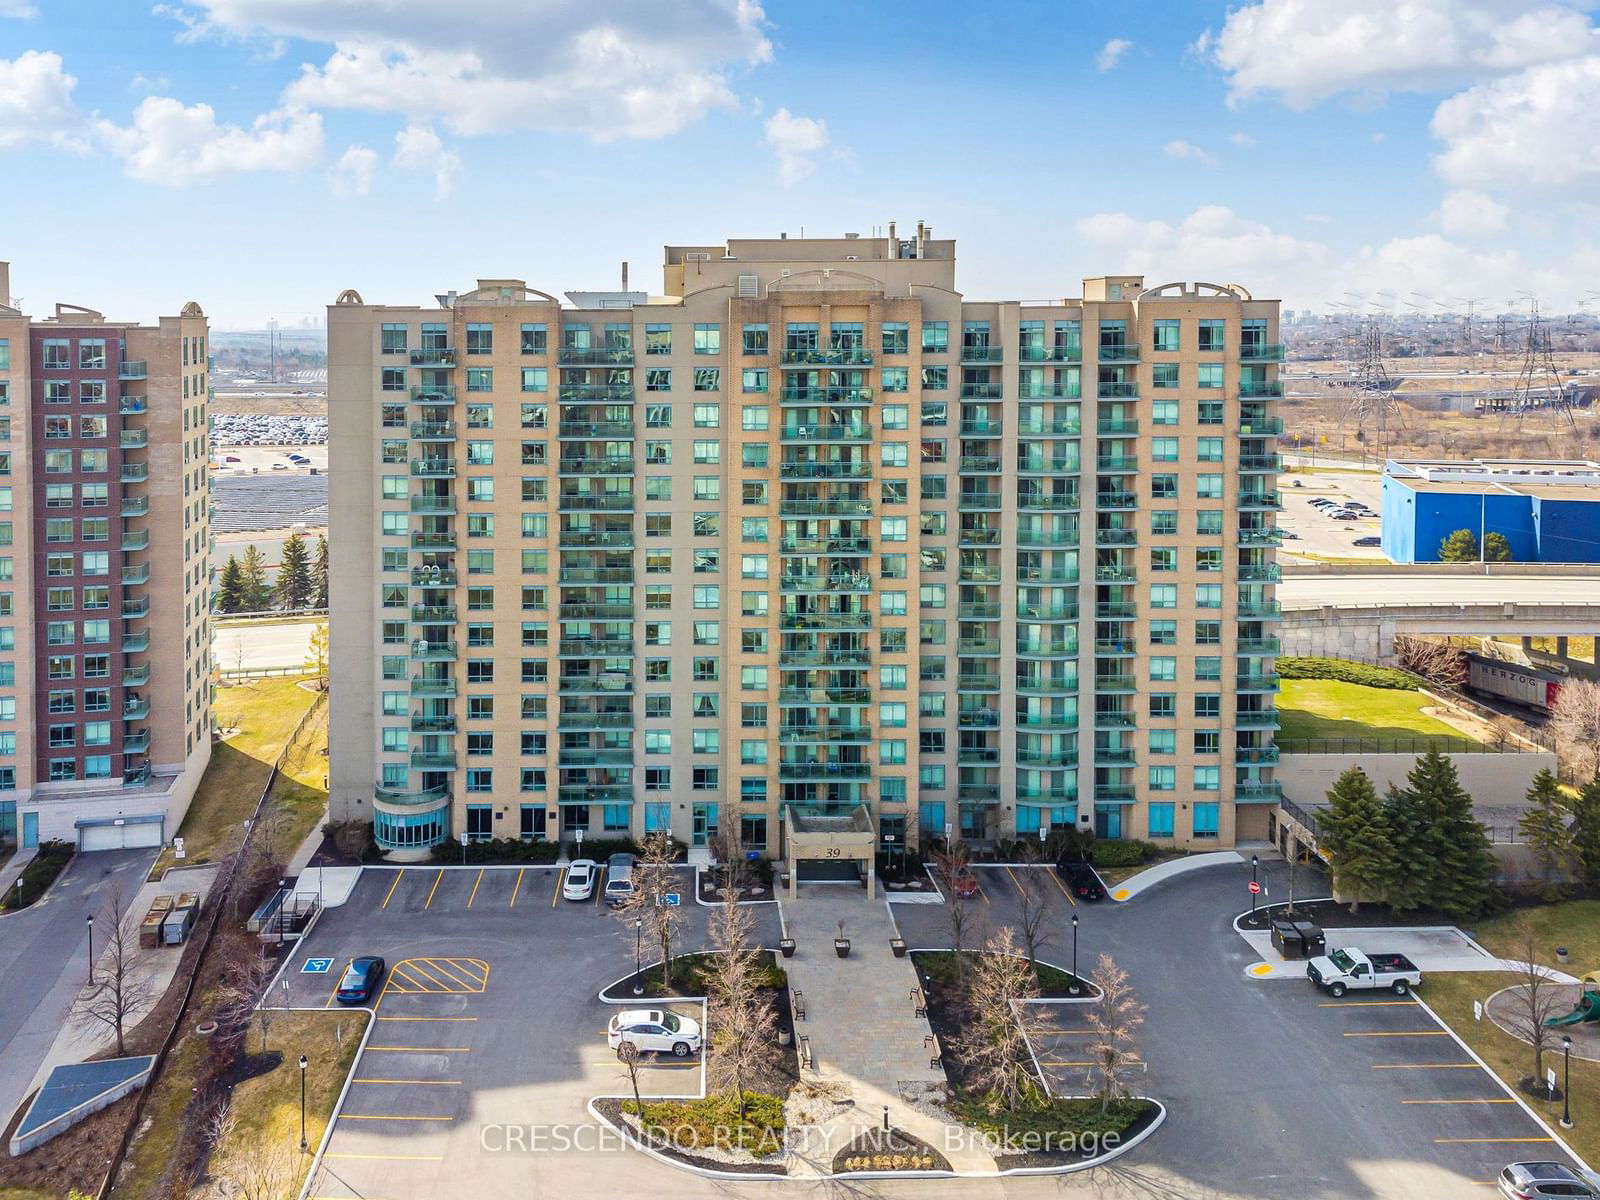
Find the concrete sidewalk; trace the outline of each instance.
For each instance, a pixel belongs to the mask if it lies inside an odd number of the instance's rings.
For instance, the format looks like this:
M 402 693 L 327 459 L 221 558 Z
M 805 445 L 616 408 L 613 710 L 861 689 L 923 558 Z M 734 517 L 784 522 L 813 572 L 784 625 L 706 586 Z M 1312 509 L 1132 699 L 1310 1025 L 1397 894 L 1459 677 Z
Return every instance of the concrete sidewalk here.
M 787 935 L 796 941 L 795 956 L 784 961 L 792 987 L 801 991 L 808 1019 L 795 1030 L 808 1038 L 815 1067 L 806 1075 L 840 1089 L 854 1101 L 853 1107 L 823 1127 L 814 1151 L 809 1147 L 798 1152 L 792 1172 L 805 1175 L 827 1174 L 833 1157 L 857 1132 L 879 1126 L 886 1106 L 892 1125 L 942 1150 L 956 1171 L 993 1172 L 993 1158 L 972 1146 L 946 1149 L 945 1124 L 905 1101 L 902 1086 L 919 1089 L 945 1083 L 943 1069 L 931 1066 L 930 1028 L 925 1018 L 916 1016 L 910 996 L 919 984 L 909 958 L 894 958 L 888 942 L 898 932 L 883 900 L 868 901 L 862 892 L 850 887 L 811 885 L 802 888 L 796 898 L 779 898 Z M 852 945 L 848 958 L 837 958 L 833 943 L 841 919 Z
M 1232 850 L 1195 854 L 1159 864 L 1135 875 L 1109 890 L 1110 898 L 1120 903 L 1131 899 L 1140 893 L 1156 885 L 1181 874 L 1214 866 L 1244 862 L 1244 857 Z
M 14 887 L 17 879 L 37 854 L 37 848 L 19 849 L 0 869 L 0 895 L 4 895 L 7 890 Z
M 1456 927 L 1393 927 L 1369 926 L 1352 928 L 1325 928 L 1324 932 L 1328 950 L 1349 945 L 1377 953 L 1399 953 L 1407 956 L 1423 973 L 1519 971 L 1525 968 L 1515 960 L 1498 958 Z M 1260 958 L 1246 969 L 1246 975 L 1256 979 L 1306 978 L 1305 960 L 1287 960 L 1272 946 L 1270 933 L 1239 929 L 1239 933 Z M 1552 980 L 1561 983 L 1576 983 L 1575 977 L 1551 970 Z

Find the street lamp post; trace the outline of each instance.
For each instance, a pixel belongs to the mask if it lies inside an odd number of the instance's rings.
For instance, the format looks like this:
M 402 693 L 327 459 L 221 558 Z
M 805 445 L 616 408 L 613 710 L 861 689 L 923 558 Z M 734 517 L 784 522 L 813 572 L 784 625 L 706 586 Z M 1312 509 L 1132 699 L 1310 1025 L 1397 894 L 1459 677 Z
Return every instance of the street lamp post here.
M 1072 980 L 1070 987 L 1070 994 L 1075 995 L 1079 994 L 1078 969 L 1078 938 L 1079 916 L 1074 913 L 1072 917 L 1073 943 Z
M 1251 926 L 1255 926 L 1257 919 L 1258 873 L 1259 858 L 1253 854 L 1251 858 L 1252 874 L 1251 889 Z
M 636 918 L 636 968 L 633 989 L 633 994 L 637 996 L 643 994 L 642 973 L 642 918 Z
M 300 1142 L 299 1147 L 302 1154 L 306 1153 L 308 1146 L 306 1134 L 306 1084 L 308 1061 L 306 1055 L 301 1054 L 298 1061 L 300 1073 Z
M 93 914 L 86 916 L 86 922 L 88 949 L 88 982 L 91 986 L 94 982 L 93 928 Z
M 1560 1122 L 1561 1127 L 1567 1129 L 1573 1128 L 1573 1122 L 1570 1115 L 1570 1054 L 1572 1039 L 1570 1035 L 1563 1035 L 1562 1042 L 1564 1061 L 1563 1101 L 1563 1112 Z

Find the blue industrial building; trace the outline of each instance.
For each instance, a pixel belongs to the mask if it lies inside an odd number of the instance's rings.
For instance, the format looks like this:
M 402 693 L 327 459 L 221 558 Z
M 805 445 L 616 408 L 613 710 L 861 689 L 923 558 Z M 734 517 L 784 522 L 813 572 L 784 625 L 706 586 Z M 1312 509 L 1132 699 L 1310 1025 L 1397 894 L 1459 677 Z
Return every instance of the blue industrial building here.
M 1505 535 L 1515 561 L 1569 563 L 1600 562 L 1600 463 L 1583 460 L 1539 461 L 1470 460 L 1455 462 L 1388 461 L 1382 487 L 1382 548 L 1386 556 L 1397 563 L 1436 562 L 1442 541 L 1456 530 L 1469 529 L 1481 544 L 1488 533 Z

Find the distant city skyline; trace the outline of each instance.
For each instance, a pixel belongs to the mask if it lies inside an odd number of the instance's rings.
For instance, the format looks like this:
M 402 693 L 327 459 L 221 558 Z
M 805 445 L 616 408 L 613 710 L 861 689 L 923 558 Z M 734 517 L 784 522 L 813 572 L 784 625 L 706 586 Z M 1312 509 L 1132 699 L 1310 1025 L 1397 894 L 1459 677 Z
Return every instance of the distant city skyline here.
M 540 5 L 537 21 L 518 0 L 372 5 L 356 0 L 220 0 L 124 5 L 87 23 L 63 0 L 0 0 L 0 154 L 21 186 L 0 199 L 15 290 L 34 314 L 91 296 L 119 319 L 147 319 L 198 299 L 218 329 L 300 325 L 347 286 L 430 305 L 434 292 L 472 287 L 473 275 L 518 274 L 536 285 L 614 287 L 625 254 L 636 286 L 659 290 L 661 246 L 729 236 L 842 233 L 926 219 L 939 235 L 962 239 L 970 297 L 1071 295 L 1079 278 L 1108 270 L 1229 282 L 1225 271 L 1292 308 L 1320 310 L 1390 292 L 1421 308 L 1503 310 L 1533 294 L 1553 312 L 1599 301 L 1600 245 L 1589 233 L 1593 166 L 1581 152 L 1600 132 L 1600 58 L 1591 4 L 1572 0 L 1254 0 L 1142 0 L 1115 7 L 1019 2 L 978 11 L 943 0 L 904 9 L 776 0 L 692 0 Z M 85 230 L 132 226 L 139 238 L 103 238 Z

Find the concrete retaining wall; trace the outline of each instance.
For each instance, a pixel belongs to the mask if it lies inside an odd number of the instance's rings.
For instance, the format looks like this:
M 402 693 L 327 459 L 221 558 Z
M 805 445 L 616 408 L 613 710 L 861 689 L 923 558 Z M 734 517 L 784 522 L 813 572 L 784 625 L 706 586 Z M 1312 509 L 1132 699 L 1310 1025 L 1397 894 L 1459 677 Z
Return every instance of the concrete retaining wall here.
M 71 1110 L 63 1113 L 23 1136 L 14 1136 L 8 1144 L 9 1156 L 18 1157 L 47 1142 L 83 1120 L 143 1086 L 149 1078 L 150 1070 L 148 1065 L 144 1071 Z
M 1274 775 L 1288 798 L 1305 806 L 1321 806 L 1337 777 L 1352 766 L 1361 766 L 1381 796 L 1391 783 L 1404 786 L 1407 774 L 1417 762 L 1414 754 L 1283 753 Z M 1480 806 L 1521 802 L 1534 775 L 1543 768 L 1556 769 L 1556 756 L 1551 752 L 1452 754 L 1463 784 Z

